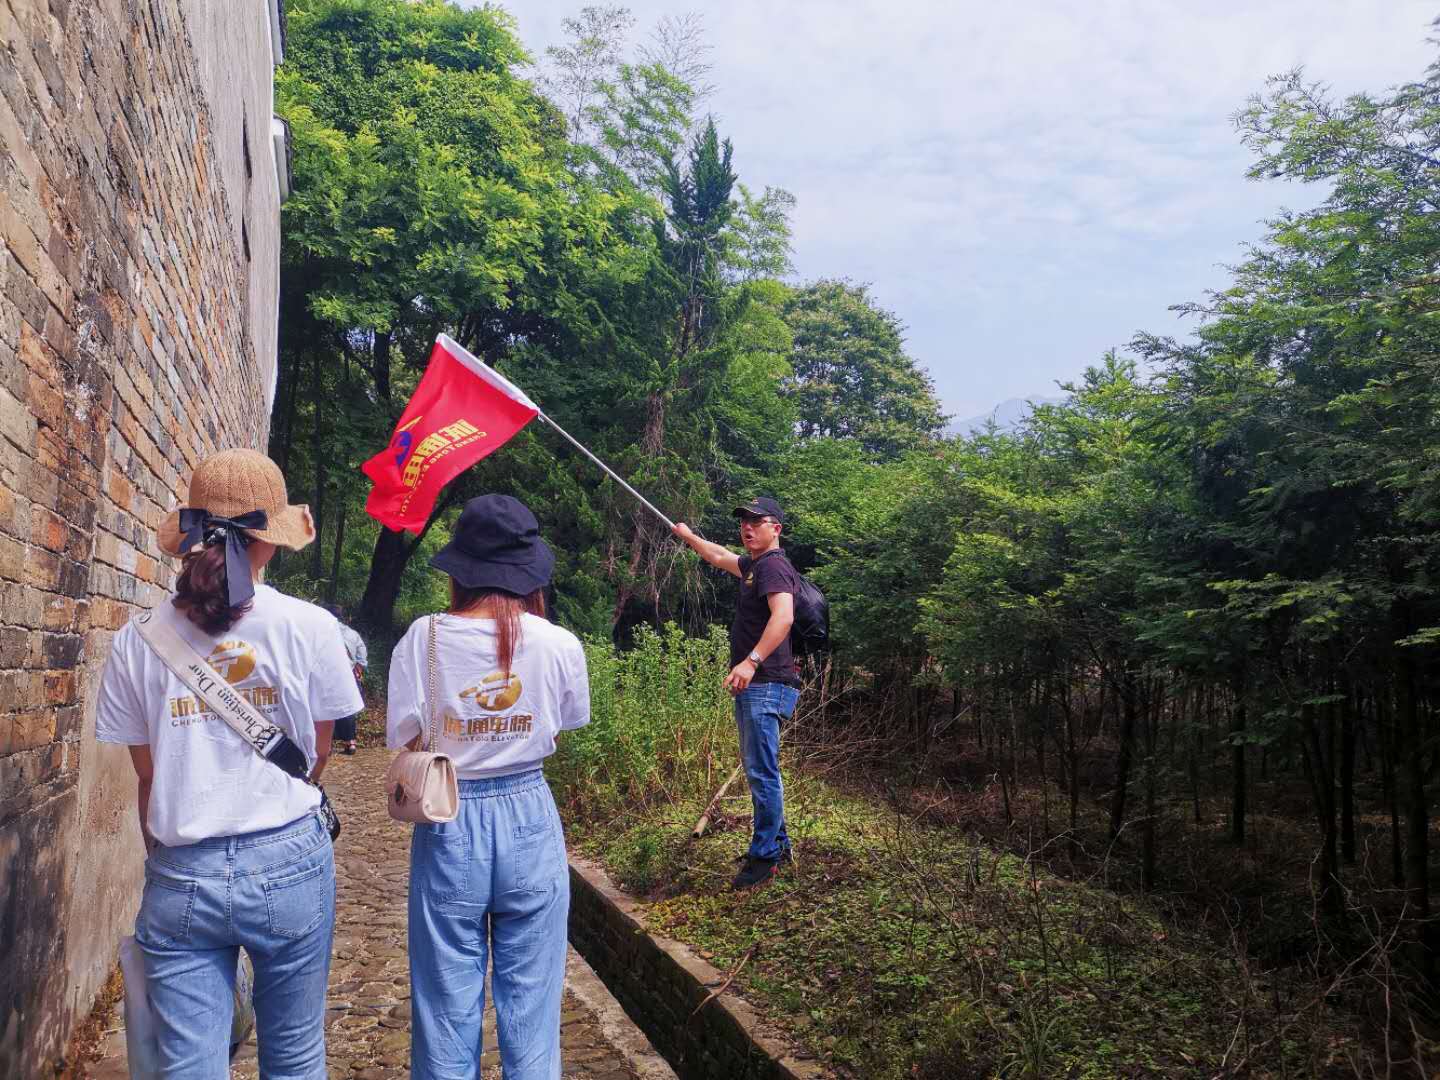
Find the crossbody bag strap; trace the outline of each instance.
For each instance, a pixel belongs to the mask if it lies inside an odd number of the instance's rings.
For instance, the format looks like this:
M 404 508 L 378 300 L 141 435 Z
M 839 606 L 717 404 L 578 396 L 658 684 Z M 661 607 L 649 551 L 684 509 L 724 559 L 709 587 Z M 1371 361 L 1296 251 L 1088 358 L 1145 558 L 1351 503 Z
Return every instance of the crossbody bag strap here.
M 138 615 L 133 621 L 142 638 L 173 673 L 257 753 L 297 779 L 307 780 L 307 763 L 302 750 L 277 726 L 261 717 L 238 692 L 155 610 Z

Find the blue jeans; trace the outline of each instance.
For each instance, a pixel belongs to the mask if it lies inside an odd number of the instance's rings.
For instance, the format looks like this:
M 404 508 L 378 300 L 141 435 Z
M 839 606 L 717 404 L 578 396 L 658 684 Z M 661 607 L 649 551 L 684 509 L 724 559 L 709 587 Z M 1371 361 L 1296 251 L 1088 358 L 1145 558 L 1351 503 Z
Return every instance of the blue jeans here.
M 479 1076 L 486 969 L 493 956 L 493 985 L 502 1066 L 506 1080 L 560 1080 L 560 1016 L 564 987 L 570 888 L 563 833 L 553 798 L 540 769 L 504 777 L 460 781 L 460 811 L 454 822 L 416 825 L 412 841 L 409 895 L 409 954 L 412 989 L 412 1080 L 472 1080 Z
M 780 761 L 780 724 L 793 714 L 799 695 L 798 689 L 774 682 L 751 685 L 735 697 L 735 712 L 741 757 L 745 769 L 753 805 L 753 835 L 748 854 L 754 858 L 774 860 L 789 852 L 790 844 L 785 822 Z
M 224 1080 L 229 1076 L 228 1049 L 239 946 L 245 946 L 253 964 L 259 1071 L 268 1080 L 324 1080 L 326 1073 L 324 1019 L 335 910 L 335 875 L 332 842 L 317 816 L 309 814 L 281 827 L 174 847 L 158 847 L 146 862 L 144 892 L 136 925 L 136 941 L 142 948 L 149 995 L 159 1028 L 159 1052 L 166 1080 Z

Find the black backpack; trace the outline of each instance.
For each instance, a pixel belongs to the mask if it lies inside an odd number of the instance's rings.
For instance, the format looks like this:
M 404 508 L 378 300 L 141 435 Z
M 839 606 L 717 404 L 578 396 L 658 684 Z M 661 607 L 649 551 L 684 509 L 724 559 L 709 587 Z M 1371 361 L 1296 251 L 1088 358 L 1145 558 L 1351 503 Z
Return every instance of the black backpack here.
M 828 650 L 830 643 L 830 622 L 828 601 L 821 590 L 790 564 L 798 585 L 794 596 L 794 620 L 790 634 L 791 653 L 797 658 L 820 654 Z M 773 553 L 767 551 L 761 558 Z M 783 552 L 775 552 L 784 558 Z

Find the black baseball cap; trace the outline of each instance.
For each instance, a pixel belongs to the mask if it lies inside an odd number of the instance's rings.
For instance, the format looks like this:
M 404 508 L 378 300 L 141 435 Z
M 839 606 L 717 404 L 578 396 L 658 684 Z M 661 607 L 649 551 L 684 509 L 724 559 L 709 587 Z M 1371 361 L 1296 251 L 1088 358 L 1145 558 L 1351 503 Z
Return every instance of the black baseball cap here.
M 783 524 L 784 520 L 784 514 L 779 504 L 775 499 L 764 496 L 752 498 L 748 504 L 735 506 L 732 512 L 734 516 L 772 517 L 777 521 Z

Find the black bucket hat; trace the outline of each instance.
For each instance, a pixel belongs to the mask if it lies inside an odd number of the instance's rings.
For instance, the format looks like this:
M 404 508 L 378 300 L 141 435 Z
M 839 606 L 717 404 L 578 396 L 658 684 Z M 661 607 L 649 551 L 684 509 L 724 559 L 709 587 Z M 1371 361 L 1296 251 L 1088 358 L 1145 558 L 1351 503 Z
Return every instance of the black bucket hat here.
M 550 584 L 555 555 L 539 536 L 537 520 L 527 507 L 511 496 L 492 494 L 473 498 L 466 503 L 453 531 L 451 541 L 430 560 L 431 566 L 448 574 L 462 587 L 470 589 L 497 589 L 523 597 Z

